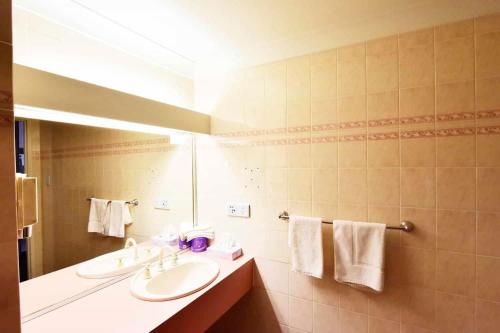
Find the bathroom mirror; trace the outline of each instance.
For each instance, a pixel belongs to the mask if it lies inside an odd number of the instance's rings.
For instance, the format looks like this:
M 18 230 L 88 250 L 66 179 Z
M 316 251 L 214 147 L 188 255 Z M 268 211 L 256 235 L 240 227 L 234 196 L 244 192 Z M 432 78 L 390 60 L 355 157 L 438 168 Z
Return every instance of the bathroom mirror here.
M 154 236 L 168 232 L 176 232 L 182 223 L 193 224 L 193 135 L 186 133 L 163 135 L 29 119 L 16 119 L 16 140 L 17 172 L 32 177 L 36 177 L 38 196 L 38 219 L 29 232 L 19 233 L 19 264 L 21 276 L 21 300 L 29 299 L 22 307 L 24 317 L 45 307 L 47 298 L 54 304 L 106 283 L 111 279 L 86 279 L 76 276 L 75 269 L 66 270 L 88 260 L 123 248 L 127 238 L 132 237 L 139 243 L 149 241 Z M 109 201 L 126 201 L 125 206 L 130 213 L 131 223 L 125 218 L 106 223 L 123 223 L 124 232 L 123 237 L 95 232 L 89 232 L 89 217 L 92 197 Z M 67 274 L 65 281 L 69 284 L 52 290 L 53 295 L 39 297 L 45 303 L 37 303 L 36 298 L 42 293 L 46 274 Z

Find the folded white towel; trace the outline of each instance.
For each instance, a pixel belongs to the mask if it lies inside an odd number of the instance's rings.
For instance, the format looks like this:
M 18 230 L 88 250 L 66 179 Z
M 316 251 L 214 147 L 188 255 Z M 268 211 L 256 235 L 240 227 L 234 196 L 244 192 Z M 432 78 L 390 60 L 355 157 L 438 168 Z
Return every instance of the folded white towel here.
M 88 227 L 88 232 L 104 233 L 104 228 L 105 220 L 107 216 L 108 205 L 109 201 L 102 199 L 91 198 Z
M 104 235 L 122 238 L 125 236 L 125 225 L 132 223 L 132 220 L 128 206 L 127 202 L 120 200 L 113 200 L 110 204 L 109 214 L 105 220 L 104 229 Z
M 317 278 L 321 278 L 323 274 L 323 252 L 321 230 L 321 219 L 301 216 L 290 216 L 289 223 L 288 244 L 291 249 L 291 266 L 292 271 L 301 273 L 312 276 Z
M 203 225 L 191 226 L 185 225 L 183 224 L 179 233 L 179 238 L 184 241 L 190 241 L 195 238 L 200 237 L 205 237 L 209 239 L 214 239 L 215 237 L 215 233 L 213 227 L 208 225 Z
M 336 281 L 350 284 L 355 287 L 365 286 L 377 292 L 382 292 L 384 285 L 384 259 L 385 233 L 386 225 L 377 223 L 356 222 L 340 220 L 334 220 L 334 256 L 335 264 L 334 277 Z

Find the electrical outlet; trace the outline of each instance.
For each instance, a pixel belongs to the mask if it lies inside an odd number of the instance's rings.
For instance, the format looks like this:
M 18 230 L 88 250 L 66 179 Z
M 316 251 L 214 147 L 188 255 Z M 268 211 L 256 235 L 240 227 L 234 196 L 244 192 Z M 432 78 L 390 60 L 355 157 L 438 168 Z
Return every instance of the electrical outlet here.
M 154 200 L 154 208 L 157 209 L 166 210 L 170 210 L 170 204 L 168 200 L 169 199 L 162 198 L 158 198 Z
M 250 205 L 248 204 L 231 203 L 227 205 L 227 215 L 229 216 L 240 217 L 249 218 L 250 216 Z

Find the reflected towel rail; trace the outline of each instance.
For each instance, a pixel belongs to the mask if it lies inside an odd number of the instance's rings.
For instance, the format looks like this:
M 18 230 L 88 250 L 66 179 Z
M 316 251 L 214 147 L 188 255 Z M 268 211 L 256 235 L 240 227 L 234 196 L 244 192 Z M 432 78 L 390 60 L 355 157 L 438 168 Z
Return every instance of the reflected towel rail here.
M 411 232 L 414 228 L 414 224 L 412 222 L 406 221 L 402 221 L 399 226 L 386 226 L 387 229 L 395 230 L 399 230 L 407 232 Z M 289 215 L 287 211 L 283 211 L 279 216 L 279 219 L 287 221 L 289 220 Z M 327 224 L 333 224 L 333 221 L 331 221 L 323 220 L 322 223 Z
M 134 200 L 126 201 L 124 202 L 129 205 L 138 206 L 139 204 L 139 203 L 138 199 L 132 199 Z M 92 198 L 88 198 L 85 200 L 90 201 L 91 201 Z M 110 200 L 109 202 L 111 202 Z

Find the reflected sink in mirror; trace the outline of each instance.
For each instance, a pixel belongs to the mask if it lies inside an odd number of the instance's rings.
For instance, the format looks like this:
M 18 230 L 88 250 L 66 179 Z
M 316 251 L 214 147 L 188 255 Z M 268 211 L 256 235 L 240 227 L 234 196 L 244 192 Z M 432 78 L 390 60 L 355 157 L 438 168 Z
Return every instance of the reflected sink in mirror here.
M 146 264 L 152 262 L 158 258 L 160 253 L 160 248 L 154 247 L 138 246 L 136 247 L 132 247 L 113 252 L 94 258 L 79 265 L 76 272 L 78 276 L 85 278 L 96 279 L 113 277 L 137 270 Z
M 192 294 L 204 288 L 214 281 L 219 273 L 219 265 L 214 261 L 204 258 L 189 257 L 180 259 L 176 263 L 166 266 L 163 271 L 158 262 L 152 267 L 143 269 L 136 274 L 131 281 L 131 293 L 137 298 L 148 301 L 164 301 L 176 299 Z

